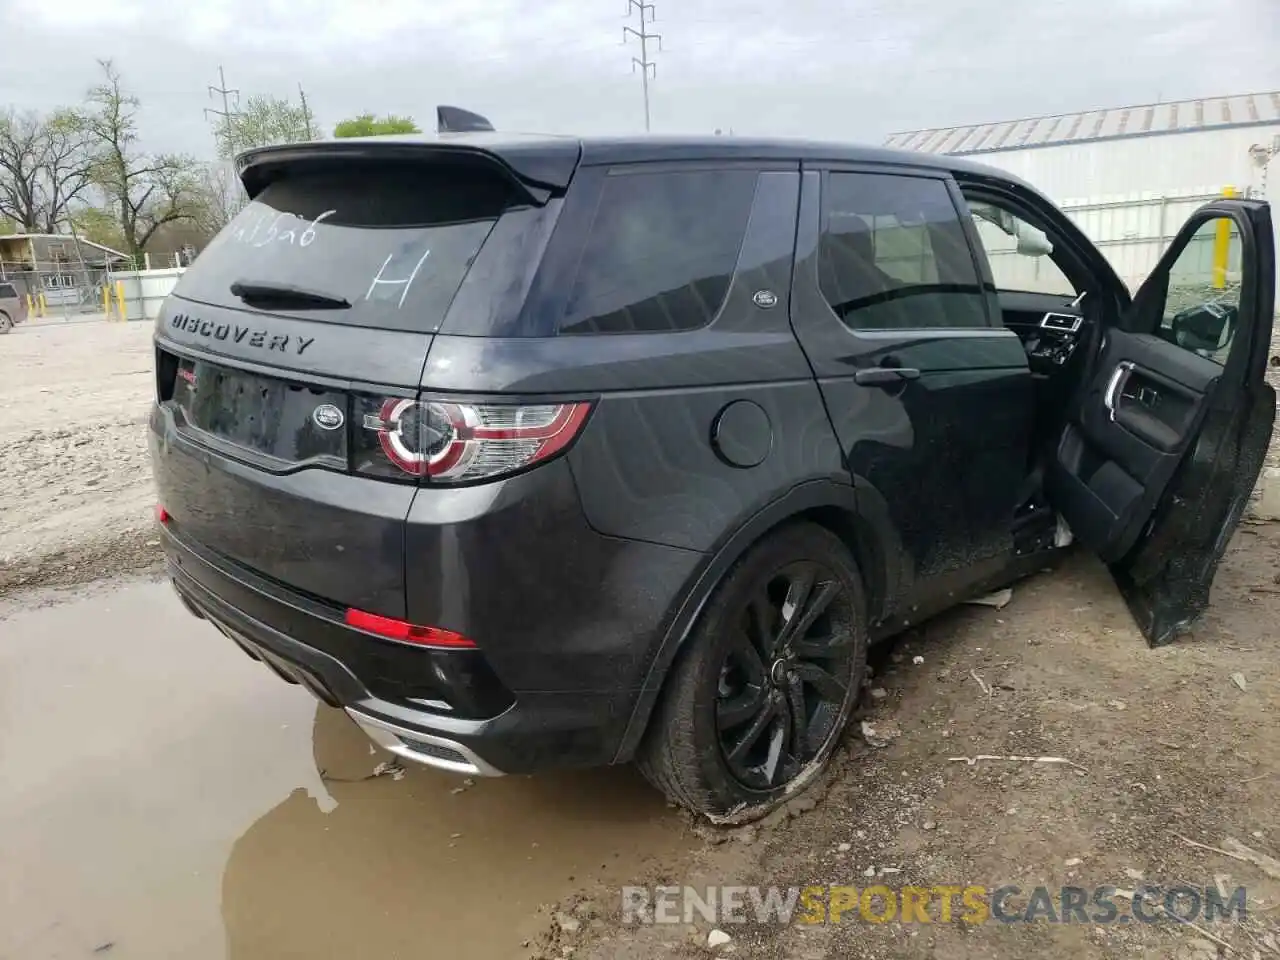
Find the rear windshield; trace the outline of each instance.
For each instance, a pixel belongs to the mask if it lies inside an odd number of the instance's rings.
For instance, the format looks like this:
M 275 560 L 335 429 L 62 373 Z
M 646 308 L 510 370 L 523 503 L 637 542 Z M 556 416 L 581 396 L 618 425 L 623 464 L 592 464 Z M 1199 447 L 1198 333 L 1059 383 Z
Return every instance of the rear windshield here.
M 341 169 L 289 173 L 265 187 L 215 238 L 184 275 L 174 293 L 190 300 L 234 306 L 247 306 L 230 289 L 235 284 L 291 289 L 350 305 L 293 306 L 278 300 L 268 310 L 316 321 L 385 329 L 428 331 L 437 330 L 470 265 L 503 213 L 515 200 L 510 183 L 497 174 L 468 166 L 343 165 Z
M 12 284 L 4 283 L 0 283 L 0 299 L 8 299 L 17 298 L 18 294 Z

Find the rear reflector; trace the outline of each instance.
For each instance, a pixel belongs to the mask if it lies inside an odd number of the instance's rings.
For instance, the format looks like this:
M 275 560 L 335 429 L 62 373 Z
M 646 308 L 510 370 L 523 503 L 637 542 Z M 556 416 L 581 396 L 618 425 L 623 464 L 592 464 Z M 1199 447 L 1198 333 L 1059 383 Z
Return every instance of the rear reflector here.
M 157 504 L 155 508 L 155 513 L 157 521 L 162 525 L 167 524 L 171 518 L 167 510 L 161 505 Z
M 474 648 L 475 644 L 467 638 L 455 632 L 440 628 L 415 625 L 404 621 L 354 609 L 347 609 L 344 620 L 348 626 L 391 639 L 431 647 L 454 648 Z

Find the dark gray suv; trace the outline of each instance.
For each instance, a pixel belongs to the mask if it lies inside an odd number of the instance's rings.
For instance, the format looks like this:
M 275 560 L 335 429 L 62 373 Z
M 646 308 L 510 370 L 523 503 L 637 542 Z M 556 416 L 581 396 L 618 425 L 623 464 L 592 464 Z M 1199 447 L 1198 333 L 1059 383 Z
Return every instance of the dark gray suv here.
M 1029 186 L 995 170 L 943 157 L 787 141 L 524 138 L 491 133 L 303 144 L 252 151 L 238 161 L 251 202 L 187 271 L 155 324 L 157 392 L 150 433 L 168 567 L 183 601 L 253 656 L 354 718 L 375 740 L 403 757 L 459 772 L 492 774 L 633 761 L 676 801 L 721 820 L 750 819 L 806 785 L 835 748 L 860 689 L 868 645 L 961 601 L 1041 568 L 1075 539 L 1107 561 L 1150 642 L 1167 642 L 1203 610 L 1219 556 L 1258 476 L 1276 405 L 1263 374 L 1274 308 L 1274 254 L 1268 207 L 1245 199 L 1212 203 L 1193 215 L 1145 286 L 1132 296 L 1097 250 L 1061 212 Z

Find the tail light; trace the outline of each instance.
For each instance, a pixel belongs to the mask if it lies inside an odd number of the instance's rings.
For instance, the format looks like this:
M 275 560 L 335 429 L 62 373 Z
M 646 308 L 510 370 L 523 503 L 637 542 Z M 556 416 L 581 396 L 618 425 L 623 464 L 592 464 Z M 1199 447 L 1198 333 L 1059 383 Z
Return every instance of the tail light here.
M 461 403 L 451 401 L 392 398 L 364 401 L 358 412 L 362 435 L 356 439 L 356 469 L 365 474 L 426 478 L 435 483 L 460 483 L 499 478 L 547 460 L 566 449 L 582 429 L 591 406 L 584 402 L 530 405 Z

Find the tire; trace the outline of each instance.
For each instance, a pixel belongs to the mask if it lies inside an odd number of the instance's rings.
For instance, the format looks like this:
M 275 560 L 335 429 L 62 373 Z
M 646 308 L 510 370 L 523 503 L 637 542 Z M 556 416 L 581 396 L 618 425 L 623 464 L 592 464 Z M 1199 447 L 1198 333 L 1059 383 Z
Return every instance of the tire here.
M 10 332 L 13 326 L 13 322 L 8 313 L 0 310 L 0 335 L 6 334 Z
M 867 650 L 866 605 L 861 577 L 851 554 L 838 537 L 818 525 L 798 522 L 771 533 L 739 560 L 716 589 L 676 661 L 635 759 L 645 777 L 675 803 L 720 823 L 743 823 L 759 818 L 808 786 L 821 772 L 839 740 L 856 701 L 865 671 Z M 806 628 L 800 630 L 814 599 L 828 595 L 828 603 Z M 803 600 L 787 619 L 785 598 Z M 794 716 L 804 717 L 806 737 L 798 737 Z M 804 595 L 803 584 L 812 573 L 811 589 Z

